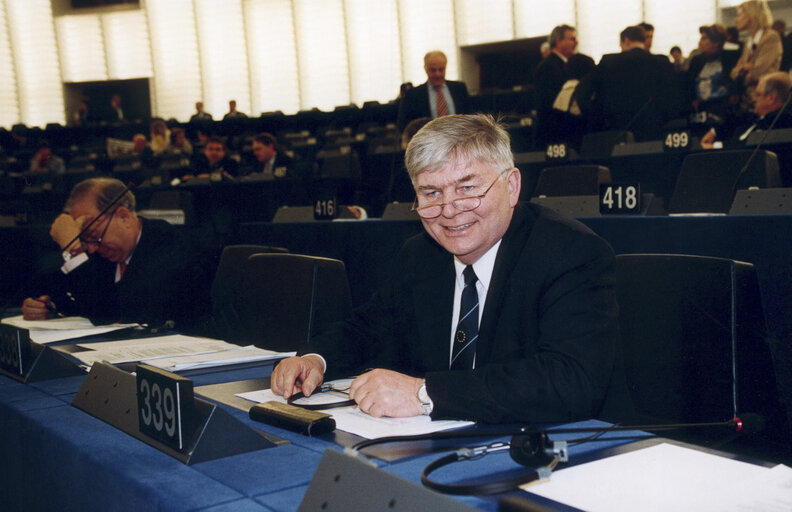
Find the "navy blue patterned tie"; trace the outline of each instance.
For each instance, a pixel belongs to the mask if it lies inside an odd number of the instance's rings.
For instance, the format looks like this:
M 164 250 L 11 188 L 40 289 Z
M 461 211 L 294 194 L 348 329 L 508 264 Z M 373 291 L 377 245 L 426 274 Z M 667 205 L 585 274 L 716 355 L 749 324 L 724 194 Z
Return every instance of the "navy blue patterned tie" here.
M 478 337 L 479 303 L 478 295 L 476 286 L 477 278 L 472 266 L 468 265 L 463 272 L 465 285 L 461 295 L 460 317 L 454 337 L 451 366 L 451 370 L 464 370 L 473 368 L 476 346 L 476 341 Z

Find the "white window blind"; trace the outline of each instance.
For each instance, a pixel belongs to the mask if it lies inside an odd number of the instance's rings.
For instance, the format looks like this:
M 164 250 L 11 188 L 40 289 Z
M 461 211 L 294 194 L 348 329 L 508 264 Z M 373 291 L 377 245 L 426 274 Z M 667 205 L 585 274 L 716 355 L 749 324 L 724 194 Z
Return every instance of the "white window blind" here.
M 351 82 L 351 99 L 353 103 L 360 105 L 369 100 L 376 100 L 384 103 L 394 99 L 398 94 L 398 86 L 402 81 L 401 58 L 401 46 L 398 28 L 398 15 L 396 0 L 345 0 L 346 24 L 348 37 L 349 59 Z
M 506 41 L 514 39 L 514 28 L 512 12 L 512 0 L 490 0 L 486 1 L 474 0 L 456 0 L 455 4 L 456 12 L 457 42 L 459 46 L 463 46 L 498 41 Z
M 145 14 L 141 9 L 107 14 L 101 16 L 107 60 L 107 72 L 110 79 L 124 79 L 150 77 L 152 73 L 151 53 L 149 32 Z
M 56 27 L 61 67 L 64 82 L 100 81 L 108 79 L 107 75 L 105 51 L 100 19 L 98 15 L 91 14 L 75 16 L 62 16 L 56 19 Z
M 257 115 L 263 112 L 281 111 L 287 114 L 293 114 L 300 110 L 300 90 L 294 21 L 291 0 L 247 0 L 244 4 L 244 9 L 250 76 L 252 112 Z
M 49 0 L 6 0 L 6 7 L 11 43 L 17 74 L 20 120 L 28 126 L 43 126 L 49 123 L 65 124 L 65 116 L 63 92 L 51 5 Z
M 350 101 L 350 90 L 349 69 L 343 4 L 341 0 L 294 0 L 301 93 L 301 109 L 309 109 L 315 107 L 328 111 L 339 105 L 348 105 Z
M 551 3 L 544 0 L 514 0 L 514 13 L 517 38 L 535 37 L 549 35 L 555 26 L 564 24 L 576 26 L 575 9 L 575 0 L 555 0 Z
M 228 101 L 234 99 L 237 103 L 237 110 L 249 114 L 251 106 L 250 101 L 250 87 L 246 46 L 241 1 L 237 0 L 230 0 L 219 2 L 215 0 L 195 0 L 195 7 L 204 94 L 204 101 L 206 110 L 213 113 L 216 119 L 221 119 L 223 114 L 228 112 Z
M 146 8 L 152 48 L 154 77 L 153 84 L 152 107 L 154 115 L 167 118 L 174 117 L 185 122 L 195 112 L 194 103 L 202 100 L 202 88 L 197 36 L 193 8 L 191 0 L 146 0 Z M 216 117 L 218 113 L 206 109 Z
M 685 56 L 698 47 L 698 41 L 700 37 L 699 27 L 703 25 L 710 25 L 716 22 L 716 16 L 717 0 L 698 0 L 694 2 L 687 0 L 644 0 L 644 7 L 645 19 L 655 27 L 653 39 L 652 53 L 668 55 L 672 46 L 680 46 Z M 684 11 L 684 17 L 680 15 Z
M 11 126 L 19 122 L 20 118 L 18 103 L 16 73 L 14 67 L 7 20 L 5 15 L 6 11 L 5 0 L 0 0 L 0 74 L 3 78 L 0 82 L 0 115 L 0 126 Z
M 619 34 L 626 27 L 640 23 L 643 19 L 642 3 L 634 0 L 577 0 L 577 36 L 579 41 L 578 52 L 589 55 L 598 63 L 603 54 L 610 53 L 616 53 L 620 51 L 619 40 Z
M 455 32 L 453 0 L 439 0 L 428 2 L 421 0 L 399 0 L 400 26 L 402 41 L 404 80 L 413 82 L 416 86 L 426 81 L 423 58 L 428 51 L 435 50 L 441 50 L 448 56 L 448 62 L 446 72 L 446 79 L 455 80 L 459 78 L 457 47 Z

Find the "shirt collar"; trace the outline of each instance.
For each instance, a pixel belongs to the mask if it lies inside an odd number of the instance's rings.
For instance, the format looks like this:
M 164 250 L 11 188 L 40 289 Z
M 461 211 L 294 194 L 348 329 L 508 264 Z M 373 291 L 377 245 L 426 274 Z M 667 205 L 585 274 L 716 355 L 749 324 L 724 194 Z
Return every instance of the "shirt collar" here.
M 552 50 L 552 53 L 556 54 L 559 58 L 561 58 L 563 62 L 567 63 L 568 62 L 568 58 L 567 58 L 562 54 L 559 52 L 555 50 Z
M 496 257 L 501 241 L 500 239 L 481 257 L 472 265 L 478 279 L 487 291 L 488 290 L 494 268 Z M 462 274 L 467 265 L 460 261 L 455 255 L 454 260 L 456 278 L 464 288 L 464 278 Z
M 763 35 L 764 31 L 763 29 L 759 29 L 754 35 L 751 41 L 752 41 L 753 44 L 758 45 L 758 44 L 761 39 Z

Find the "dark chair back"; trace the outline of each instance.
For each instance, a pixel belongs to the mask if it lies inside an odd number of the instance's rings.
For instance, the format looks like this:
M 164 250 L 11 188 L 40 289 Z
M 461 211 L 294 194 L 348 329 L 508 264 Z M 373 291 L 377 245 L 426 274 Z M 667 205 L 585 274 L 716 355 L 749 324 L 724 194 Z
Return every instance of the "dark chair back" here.
M 244 341 L 270 350 L 292 351 L 308 343 L 313 335 L 335 322 L 345 319 L 351 311 L 351 295 L 344 264 L 340 260 L 293 254 L 255 254 L 248 259 L 240 289 L 240 318 L 245 330 Z
M 211 289 L 212 313 L 210 331 L 213 336 L 225 340 L 235 342 L 244 337 L 244 331 L 242 327 L 239 313 L 240 301 L 240 289 L 245 275 L 245 271 L 248 258 L 255 254 L 264 253 L 287 253 L 288 249 L 261 245 L 234 245 L 224 247 Z
M 759 413 L 769 422 L 763 439 L 777 441 L 788 436 L 784 411 L 780 406 L 770 349 L 772 341 L 766 330 L 756 274 L 753 265 L 728 259 L 697 256 L 658 254 L 617 255 L 616 263 L 617 275 L 616 288 L 620 311 L 620 325 L 625 375 L 638 423 L 680 423 L 725 421 L 746 412 Z M 723 438 L 724 433 L 701 429 L 698 433 Z M 674 433 L 663 434 L 674 438 Z
M 610 171 L 607 167 L 595 165 L 570 165 L 544 168 L 540 175 L 533 196 L 574 196 L 599 195 L 599 185 L 603 183 L 611 183 Z
M 694 153 L 689 155 L 684 160 L 668 209 L 670 214 L 698 213 L 728 213 L 737 190 L 753 187 L 764 188 L 781 187 L 778 159 L 774 153 L 764 150 L 759 150 L 752 159 L 753 149 Z M 750 160 L 750 164 L 744 171 L 743 169 Z
M 634 135 L 631 131 L 619 130 L 609 130 L 587 133 L 582 137 L 580 153 L 581 158 L 609 158 L 613 152 L 615 146 L 619 144 L 629 144 L 635 141 Z

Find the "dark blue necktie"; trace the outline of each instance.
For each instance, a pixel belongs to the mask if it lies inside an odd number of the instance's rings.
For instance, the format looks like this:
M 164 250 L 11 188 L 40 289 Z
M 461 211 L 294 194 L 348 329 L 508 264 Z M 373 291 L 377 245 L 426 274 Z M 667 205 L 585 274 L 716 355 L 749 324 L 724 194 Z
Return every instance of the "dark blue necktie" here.
M 461 295 L 460 317 L 454 337 L 452 353 L 451 370 L 468 370 L 473 368 L 476 346 L 478 336 L 479 302 L 476 286 L 477 278 L 472 266 L 468 265 L 463 272 L 465 285 Z

